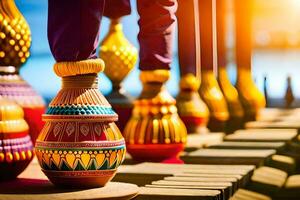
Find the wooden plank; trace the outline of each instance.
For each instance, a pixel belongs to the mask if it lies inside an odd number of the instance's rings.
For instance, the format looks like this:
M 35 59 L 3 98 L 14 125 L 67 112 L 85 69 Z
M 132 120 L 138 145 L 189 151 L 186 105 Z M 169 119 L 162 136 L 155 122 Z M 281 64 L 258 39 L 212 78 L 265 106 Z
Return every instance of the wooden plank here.
M 118 172 L 113 180 L 115 181 L 128 182 L 136 184 L 142 186 L 146 184 L 150 184 L 153 181 L 160 180 L 167 176 L 171 176 L 175 174 L 185 173 L 200 174 L 223 174 L 238 175 L 242 176 L 242 180 L 240 181 L 242 184 L 248 182 L 250 176 L 254 170 L 255 166 L 251 165 L 205 165 L 181 164 L 173 164 L 151 163 L 140 163 L 142 164 L 133 165 L 129 166 L 123 165 L 118 168 Z
M 295 113 L 293 109 L 289 109 L 273 108 L 266 108 L 262 110 L 261 110 L 259 115 L 257 121 L 275 121 L 279 119 L 284 116 L 290 116 L 290 115 Z
M 296 163 L 295 159 L 289 156 L 281 155 L 273 155 L 268 163 L 265 164 L 268 166 L 282 170 L 288 173 L 289 174 L 293 174 L 295 172 L 296 168 Z
M 300 171 L 300 165 L 299 167 L 300 160 L 300 156 L 299 152 L 291 151 L 290 150 L 288 151 L 282 152 L 283 155 L 293 158 L 296 162 L 296 172 L 299 173 Z
M 195 169 L 191 170 L 186 170 L 182 173 L 178 175 L 178 174 L 173 175 L 175 176 L 179 176 L 198 177 L 241 177 L 240 181 L 239 179 L 239 184 L 241 187 L 245 187 L 249 182 L 252 175 L 252 171 L 248 171 L 236 169 Z
M 253 122 L 248 122 L 245 124 L 245 128 L 248 129 L 298 129 L 300 128 L 300 124 L 299 121 L 277 121 L 273 122 L 257 121 L 251 121 Z
M 258 115 L 257 121 L 271 122 L 286 121 L 299 121 L 300 117 L 300 110 L 299 108 L 291 109 L 272 108 L 271 108 L 266 108 L 261 111 L 259 117 Z
M 217 190 L 221 191 L 222 194 L 223 192 L 223 196 L 226 199 L 233 195 L 232 184 L 229 182 L 205 182 L 197 181 L 199 182 L 181 181 L 176 181 L 158 180 L 160 181 L 155 181 L 150 184 L 152 185 L 161 186 L 165 186 L 181 188 L 196 189 L 204 189 Z
M 238 180 L 241 180 L 242 179 L 242 175 L 234 174 L 204 174 L 206 173 L 202 174 L 198 174 L 186 173 L 177 173 L 179 174 L 174 174 L 175 177 L 209 177 L 220 178 L 218 177 L 223 178 L 234 178 Z
M 234 193 L 239 187 L 238 183 L 238 179 L 232 177 L 228 178 L 218 177 L 199 177 L 201 176 L 195 177 L 180 177 L 173 176 L 169 177 L 165 177 L 164 180 L 168 181 L 185 182 L 211 182 L 215 183 L 222 182 L 230 182 L 232 185 L 232 192 Z
M 272 155 L 276 153 L 276 151 L 274 150 L 240 150 L 218 149 L 199 149 L 199 150 L 189 153 L 186 155 L 181 157 L 181 158 L 185 163 L 206 164 L 220 164 L 224 165 L 235 164 L 244 164 L 260 166 L 270 159 Z
M 221 198 L 219 199 L 225 200 L 229 198 L 229 192 L 227 195 L 226 192 L 227 187 L 225 186 L 193 186 L 174 185 L 147 185 L 144 187 L 157 188 L 168 188 L 183 189 L 187 189 L 204 190 L 202 189 L 209 190 L 217 190 L 221 192 L 220 196 Z
M 283 186 L 285 182 L 288 175 L 287 173 L 281 170 L 265 166 L 264 166 L 255 170 L 252 177 L 251 178 L 251 182 L 248 187 L 249 188 L 260 193 L 266 194 L 270 194 L 271 195 L 280 190 Z
M 286 147 L 286 144 L 283 142 L 247 142 L 241 141 L 243 142 L 237 141 L 225 141 L 219 144 L 209 146 L 209 148 L 216 149 L 273 149 L 277 152 L 283 151 Z
M 233 197 L 229 199 L 232 200 L 273 200 L 270 197 L 259 193 L 244 189 L 239 189 L 233 196 Z
M 163 200 L 170 198 L 173 200 L 192 200 L 196 199 L 203 200 L 220 200 L 221 198 L 221 192 L 217 190 L 205 190 L 185 189 L 165 188 L 156 188 L 146 187 L 142 187 L 141 186 L 140 191 L 139 195 L 134 199 L 141 200 L 148 200 L 152 199 Z
M 297 175 L 293 175 L 288 177 L 286 182 L 284 188 L 282 188 L 279 192 L 275 194 L 274 198 L 275 200 L 280 199 L 287 199 L 292 200 L 290 199 L 298 200 L 300 196 L 300 176 L 299 174 Z
M 217 133 L 199 134 L 191 134 L 187 136 L 187 141 L 185 149 L 186 152 L 190 152 L 200 148 L 206 147 L 211 145 L 218 144 L 222 142 L 225 135 L 225 133 L 223 133 L 219 132 L 221 133 Z
M 295 129 L 248 129 L 246 130 L 239 130 L 234 133 L 229 135 L 224 138 L 225 141 L 238 141 L 257 142 L 288 142 L 296 138 L 297 136 L 297 130 Z
M 185 177 L 202 178 L 233 178 L 237 180 L 238 182 L 238 187 L 244 187 L 246 186 L 246 182 L 245 185 L 242 181 L 244 176 L 236 174 L 204 174 L 206 173 L 201 174 L 185 173 L 177 173 L 179 174 L 174 174 L 174 177 Z
M 293 189 L 298 189 L 299 191 L 299 195 L 300 193 L 300 176 L 299 174 L 297 175 L 293 175 L 289 177 L 288 178 L 285 184 L 285 188 L 290 189 L 295 188 Z
M 248 170 L 252 170 L 256 167 L 253 165 L 248 165 L 244 164 L 244 165 L 233 164 L 229 166 L 228 165 L 224 165 L 204 164 L 169 164 L 159 163 L 146 162 L 135 165 L 134 164 L 134 168 L 149 170 L 157 169 L 162 170 L 171 170 L 176 172 L 176 171 L 180 170 L 184 170 L 189 169 L 187 170 L 194 169 L 217 169 L 215 168 L 222 169 L 233 169 Z M 124 165 L 120 166 L 122 167 Z M 120 168 L 121 171 L 122 168 Z

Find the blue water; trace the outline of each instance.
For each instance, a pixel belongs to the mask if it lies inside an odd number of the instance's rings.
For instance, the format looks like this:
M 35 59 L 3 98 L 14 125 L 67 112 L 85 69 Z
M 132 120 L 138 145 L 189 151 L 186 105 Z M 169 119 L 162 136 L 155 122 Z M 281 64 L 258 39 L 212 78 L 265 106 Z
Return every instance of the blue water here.
M 25 80 L 27 80 L 40 94 L 46 98 L 52 98 L 60 88 L 60 79 L 54 75 L 52 68 L 54 61 L 50 52 L 47 40 L 47 1 L 43 0 L 39 1 L 35 0 L 16 0 L 17 5 L 26 18 L 31 28 L 32 34 L 32 39 L 31 56 L 27 62 L 22 68 L 21 73 Z M 293 79 L 293 86 L 296 96 L 300 96 L 300 78 L 297 77 L 300 72 L 300 50 L 280 51 L 261 51 L 255 50 L 253 57 L 253 75 L 255 78 L 258 86 L 262 91 L 263 85 L 263 76 L 267 74 L 268 80 L 268 91 L 271 97 L 283 97 L 286 87 L 285 80 L 287 75 L 291 75 Z M 138 30 L 137 17 L 135 1 L 132 1 L 132 15 L 128 16 L 123 19 L 124 31 L 127 38 L 138 48 L 137 36 Z M 172 67 L 172 76 L 167 86 L 172 95 L 176 95 L 178 91 L 179 72 L 178 67 L 178 60 L 176 54 L 176 48 L 177 44 L 175 39 L 174 52 L 174 59 Z M 141 86 L 138 77 L 138 71 L 136 67 L 129 75 L 124 82 L 124 86 L 134 97 L 141 91 Z M 111 89 L 111 83 L 102 73 L 100 76 L 100 90 L 106 95 Z M 108 30 L 109 20 L 104 17 L 101 27 L 100 41 L 104 37 Z M 230 61 L 228 68 L 230 78 L 234 84 L 235 78 L 235 67 L 234 62 Z

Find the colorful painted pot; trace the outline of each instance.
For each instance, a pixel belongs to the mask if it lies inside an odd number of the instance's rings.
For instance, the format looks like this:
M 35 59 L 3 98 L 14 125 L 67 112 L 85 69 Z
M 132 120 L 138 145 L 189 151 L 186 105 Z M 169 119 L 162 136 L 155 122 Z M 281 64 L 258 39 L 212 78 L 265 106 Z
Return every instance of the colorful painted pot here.
M 42 99 L 19 75 L 19 69 L 26 61 L 30 55 L 31 37 L 30 29 L 25 19 L 19 11 L 15 4 L 14 0 L 1 0 L 0 3 L 0 75 L 0 96 L 13 100 L 23 107 L 25 115 L 25 119 L 29 125 L 30 129 L 29 133 L 34 143 L 43 125 L 41 116 L 45 111 L 45 105 Z
M 1 145 L 0 150 L 0 180 L 4 180 L 16 178 L 29 164 L 33 156 L 33 146 L 30 137 L 28 133 L 29 128 L 25 120 L 23 119 L 24 115 L 22 108 L 13 102 L 3 98 L 0 98 L 0 141 Z
M 114 122 L 118 117 L 106 100 L 99 92 L 97 84 L 97 75 L 83 75 L 63 77 L 63 87 L 56 97 L 52 101 L 49 106 L 47 114 L 42 117 L 46 123 L 39 136 L 36 143 L 36 154 L 43 171 L 50 180 L 55 185 L 71 187 L 96 187 L 103 186 L 112 179 L 116 172 L 117 168 L 122 162 L 125 156 L 125 142 L 120 131 Z
M 179 154 L 183 151 L 185 145 L 187 134 L 186 127 L 178 115 L 176 105 L 176 101 L 169 93 L 164 85 L 170 76 L 170 72 L 167 70 L 154 70 L 152 71 L 141 71 L 140 78 L 143 85 L 143 89 L 138 99 L 135 100 L 134 107 L 131 117 L 126 126 L 123 133 L 126 141 L 128 151 L 134 160 L 141 161 L 145 161 L 173 163 L 183 163 L 179 158 Z
M 43 99 L 36 93 L 30 85 L 21 78 L 19 74 L 16 73 L 16 68 L 11 66 L 9 67 L 0 67 L 0 96 L 1 96 L 14 101 L 23 108 L 24 112 L 24 117 L 29 126 L 29 133 L 33 142 L 34 143 L 40 132 L 44 124 L 42 120 L 42 114 L 44 114 L 46 109 Z

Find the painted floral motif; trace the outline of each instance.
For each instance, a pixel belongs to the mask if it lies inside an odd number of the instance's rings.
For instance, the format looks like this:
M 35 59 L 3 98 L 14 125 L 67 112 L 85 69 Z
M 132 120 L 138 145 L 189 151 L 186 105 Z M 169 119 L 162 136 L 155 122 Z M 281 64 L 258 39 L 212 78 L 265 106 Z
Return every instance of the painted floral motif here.
M 101 134 L 101 129 L 102 131 L 101 125 L 97 124 L 94 126 L 94 130 L 95 132 L 99 137 Z
M 68 136 L 71 136 L 75 131 L 75 123 L 74 122 L 70 122 L 70 124 L 69 122 L 66 128 L 66 132 Z
M 57 123 L 54 128 L 53 132 L 55 137 L 61 132 L 63 126 L 62 123 Z
M 84 124 L 80 125 L 80 132 L 85 136 L 87 136 L 89 132 L 89 128 L 88 124 Z

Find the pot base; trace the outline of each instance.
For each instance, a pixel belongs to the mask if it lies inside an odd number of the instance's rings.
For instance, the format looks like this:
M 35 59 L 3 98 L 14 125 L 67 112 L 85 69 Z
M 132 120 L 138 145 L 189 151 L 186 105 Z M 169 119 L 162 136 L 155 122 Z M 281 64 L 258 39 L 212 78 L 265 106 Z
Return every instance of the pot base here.
M 59 187 L 70 188 L 91 188 L 102 187 L 106 185 L 115 175 L 116 174 L 116 170 L 105 170 L 97 171 L 99 170 L 85 171 L 51 171 L 43 170 L 43 171 L 50 181 L 55 185 Z

